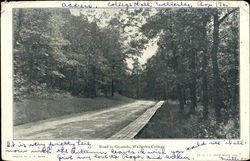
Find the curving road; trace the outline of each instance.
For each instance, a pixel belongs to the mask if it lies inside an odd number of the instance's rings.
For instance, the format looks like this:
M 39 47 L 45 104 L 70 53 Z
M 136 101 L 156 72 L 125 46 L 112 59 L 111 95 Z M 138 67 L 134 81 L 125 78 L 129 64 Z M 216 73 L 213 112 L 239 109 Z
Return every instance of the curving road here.
M 126 126 L 137 118 L 145 112 L 149 108 L 153 106 L 157 102 L 151 101 L 138 100 L 138 101 L 124 105 L 113 107 L 103 110 L 88 112 L 77 114 L 69 115 L 41 121 L 29 123 L 17 126 L 14 127 L 14 139 L 103 139 L 108 138 Z

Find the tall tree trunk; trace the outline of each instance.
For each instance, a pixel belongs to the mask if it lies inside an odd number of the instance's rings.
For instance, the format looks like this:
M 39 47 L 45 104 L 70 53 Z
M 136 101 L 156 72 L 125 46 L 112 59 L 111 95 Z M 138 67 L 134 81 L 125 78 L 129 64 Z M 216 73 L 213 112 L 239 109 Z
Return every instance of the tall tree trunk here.
M 196 83 L 197 85 L 196 76 L 196 71 L 195 73 L 196 65 L 196 55 L 195 57 L 196 51 L 193 49 L 191 52 L 190 66 L 191 68 L 191 84 L 190 91 L 191 103 L 191 107 L 189 113 L 190 114 L 195 112 L 195 109 L 197 105 L 196 94 Z
M 80 89 L 78 81 L 79 79 L 79 67 L 80 66 L 76 65 L 75 76 L 75 80 L 74 84 L 75 86 L 75 90 L 77 95 L 81 92 Z
M 182 85 L 179 83 L 177 83 L 177 97 L 179 101 L 179 110 L 182 114 L 184 111 L 184 103 L 183 94 Z
M 204 119 L 206 119 L 208 114 L 208 87 L 207 72 L 207 66 L 208 62 L 207 51 L 205 51 L 203 52 L 202 67 L 202 95 L 203 111 L 203 115 Z
M 165 99 L 167 103 L 169 102 L 168 97 L 168 83 L 166 83 L 165 88 Z
M 111 96 L 114 96 L 114 82 L 113 77 L 112 75 L 111 84 Z
M 181 80 L 177 80 L 177 96 L 179 101 L 179 105 L 180 109 L 179 109 L 182 114 L 184 111 L 184 95 L 183 84 L 182 86 L 180 82 L 179 81 Z M 177 56 L 175 52 L 174 53 L 175 61 L 176 65 L 175 63 L 176 69 L 176 73 L 177 75 L 182 74 L 182 64 L 180 56 Z M 177 79 L 181 79 L 179 78 L 177 77 Z
M 108 86 L 106 84 L 104 88 L 105 96 L 106 98 L 108 95 Z
M 114 72 L 115 66 L 112 66 L 112 70 L 111 79 L 111 96 L 114 96 Z
M 182 86 L 182 96 L 184 105 L 186 105 L 187 100 L 186 93 L 186 88 Z
M 238 59 L 236 50 L 236 46 L 234 49 L 234 78 L 233 89 L 234 87 L 233 96 L 233 103 L 232 103 L 234 107 L 234 109 L 233 113 L 235 114 L 239 111 L 237 111 L 237 107 L 238 101 L 237 103 L 238 98 L 238 94 L 237 96 L 238 90 L 237 80 L 238 74 L 237 68 L 238 64 Z
M 136 81 L 136 97 L 138 100 L 139 96 L 139 74 L 137 70 Z
M 176 81 L 176 85 L 177 91 L 176 89 L 177 95 L 177 97 L 179 101 L 179 110 L 182 114 L 184 111 L 184 100 L 183 91 L 183 87 L 180 82 L 180 80 L 178 80 Z M 181 78 L 178 78 L 178 74 L 179 76 L 182 72 L 182 64 L 180 56 L 177 56 L 175 47 L 173 50 L 174 61 L 175 71 L 175 72 L 177 76 L 177 79 L 179 79 Z M 173 42 L 172 45 L 174 45 Z
M 208 75 L 207 77 L 208 69 L 207 71 L 209 59 L 210 57 L 208 55 L 208 46 L 207 31 L 206 27 L 208 22 L 207 21 L 203 21 L 203 26 L 201 30 L 202 37 L 204 37 L 206 38 L 205 41 L 204 40 L 201 47 L 202 55 L 202 63 L 201 61 L 202 67 L 202 73 L 201 78 L 202 76 L 201 89 L 202 93 L 201 95 L 203 107 L 203 118 L 206 119 L 207 119 L 208 113 L 208 100 L 209 102 L 208 93 Z
M 215 108 L 216 116 L 217 120 L 220 121 L 221 119 L 221 114 L 220 112 L 223 105 L 221 93 L 221 82 L 219 74 L 218 61 L 217 55 L 218 51 L 219 39 L 219 20 L 218 11 L 216 11 L 213 17 L 213 23 L 214 21 L 213 28 L 213 41 L 211 53 L 212 63 L 213 69 L 212 67 L 213 75 L 213 89 L 214 87 L 213 94 L 213 107 Z
M 164 77 L 165 82 L 164 83 L 164 94 L 165 96 L 164 98 L 168 104 L 169 101 L 168 99 L 169 93 L 168 92 L 169 88 L 168 79 L 167 80 L 168 73 L 168 63 L 163 54 L 161 54 L 162 61 L 163 60 L 164 60 L 166 68 L 165 69 L 166 74 L 167 76 Z
M 176 52 L 177 52 L 176 49 L 177 45 L 175 44 L 173 34 L 170 35 L 171 39 L 171 45 L 173 53 L 174 60 L 174 64 L 175 74 L 177 75 L 181 74 L 182 70 L 182 64 L 180 56 L 178 56 Z M 182 86 L 179 81 L 181 80 L 177 80 L 176 85 L 177 99 L 178 97 L 179 103 L 179 109 L 182 114 L 184 111 L 184 103 Z M 173 26 L 172 22 L 173 24 L 172 17 L 172 13 L 170 10 L 169 17 L 169 26 L 170 24 L 169 29 L 170 33 L 173 33 Z M 178 77 L 177 79 L 179 79 Z
M 169 84 L 167 79 L 165 79 L 166 84 L 165 87 L 166 87 L 165 91 L 166 95 L 166 100 L 168 104 L 169 102 Z M 168 76 L 168 68 L 166 64 L 166 73 Z
M 85 94 L 88 98 L 90 96 L 90 92 L 88 91 L 90 91 L 89 82 L 89 69 L 88 62 L 86 66 L 85 77 L 85 92 L 86 92 Z
M 30 57 L 29 55 L 29 62 L 28 60 L 29 64 L 29 74 L 28 72 L 29 76 L 29 90 L 28 90 L 30 94 L 32 91 L 32 83 L 35 77 L 34 74 L 34 56 L 33 52 L 32 47 L 28 49 L 29 53 Z
M 93 97 L 96 97 L 96 70 L 94 66 L 92 70 L 93 70 L 93 82 L 92 93 Z

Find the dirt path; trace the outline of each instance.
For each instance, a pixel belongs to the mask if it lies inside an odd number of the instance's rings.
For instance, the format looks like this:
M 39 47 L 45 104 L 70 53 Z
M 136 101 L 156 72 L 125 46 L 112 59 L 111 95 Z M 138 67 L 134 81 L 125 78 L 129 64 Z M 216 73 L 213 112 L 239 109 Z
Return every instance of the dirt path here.
M 153 101 L 144 101 L 141 100 L 125 105 L 114 107 L 108 109 L 97 111 L 88 112 L 60 117 L 21 125 L 14 127 L 14 138 L 17 139 L 102 139 L 107 138 L 111 136 L 120 130 L 140 116 L 144 112 L 156 103 Z

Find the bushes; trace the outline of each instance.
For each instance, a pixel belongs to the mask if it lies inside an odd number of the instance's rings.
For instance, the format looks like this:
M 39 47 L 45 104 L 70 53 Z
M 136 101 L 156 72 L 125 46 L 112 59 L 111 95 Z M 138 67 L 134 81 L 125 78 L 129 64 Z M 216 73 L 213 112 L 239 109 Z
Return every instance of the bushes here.
M 194 116 L 195 115 L 191 115 L 190 120 L 192 127 L 190 128 L 194 129 L 192 133 L 192 134 L 194 137 L 195 138 L 227 138 L 227 139 L 234 138 L 239 138 L 239 117 L 238 113 L 237 116 L 233 118 L 229 118 L 229 115 L 224 116 L 222 122 L 219 122 L 216 120 L 215 111 L 216 110 L 210 109 L 208 114 L 208 118 L 206 119 L 205 119 L 202 117 L 203 116 L 198 114 L 203 112 L 201 111 Z
M 156 113 L 151 119 L 148 124 L 135 138 L 207 138 L 212 139 L 221 138 L 230 139 L 235 138 L 239 138 L 239 115 L 233 118 L 229 118 L 227 117 L 223 118 L 224 121 L 220 123 L 217 122 L 215 114 L 215 110 L 210 108 L 208 118 L 204 119 L 202 114 L 203 112 L 202 106 L 198 105 L 198 107 L 195 114 L 187 115 L 179 113 L 177 102 L 170 101 L 170 104 L 164 103 L 163 105 Z M 188 105 L 184 109 L 188 111 Z

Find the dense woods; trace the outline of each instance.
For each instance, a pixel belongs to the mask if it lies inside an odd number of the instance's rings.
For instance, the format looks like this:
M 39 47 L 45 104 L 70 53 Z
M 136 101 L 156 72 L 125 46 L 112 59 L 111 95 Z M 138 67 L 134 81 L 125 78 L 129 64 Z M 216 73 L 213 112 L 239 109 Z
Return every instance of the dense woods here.
M 208 106 L 216 110 L 217 119 L 220 119 L 222 111 L 227 112 L 233 115 L 237 114 L 238 101 L 239 75 L 238 67 L 239 57 L 238 11 L 234 9 L 228 10 L 223 10 L 213 9 L 209 10 L 199 9 L 192 10 L 186 9 L 180 9 L 175 11 L 171 10 L 161 10 L 144 24 L 141 29 L 149 39 L 159 35 L 158 50 L 156 54 L 144 65 L 145 69 L 143 75 L 145 78 L 146 86 L 145 84 L 143 95 L 150 98 L 153 97 L 157 99 L 165 99 L 170 98 L 179 100 L 180 111 L 182 112 L 186 103 L 189 102 L 190 106 L 190 113 L 194 113 L 198 103 L 204 107 L 203 116 L 207 118 L 208 110 Z
M 67 9 L 14 9 L 14 97 L 16 101 L 34 97 L 49 97 L 55 93 L 68 92 L 75 96 L 91 98 L 100 97 L 111 97 L 116 93 L 129 97 L 140 99 L 171 100 L 177 100 L 180 113 L 188 116 L 199 114 L 202 119 L 208 119 L 213 113 L 217 122 L 226 122 L 231 119 L 238 123 L 234 126 L 239 126 L 239 11 L 235 9 L 194 9 L 186 8 L 174 9 L 169 8 L 165 9 L 137 9 L 108 11 L 100 10 L 81 10 L 77 16 Z M 139 60 L 146 48 L 148 43 L 153 41 L 158 47 L 157 52 L 142 65 Z M 132 60 L 132 68 L 128 68 L 128 60 Z
M 113 95 L 114 91 L 121 91 L 124 86 L 118 85 L 123 83 L 127 68 L 125 61 L 127 55 L 123 52 L 120 35 L 119 28 L 112 27 L 99 28 L 96 21 L 89 22 L 86 15 L 72 16 L 69 10 L 54 10 L 28 9 L 26 10 L 16 10 L 15 15 L 16 20 L 15 23 L 15 42 L 14 46 L 15 52 L 14 56 L 15 64 L 15 96 L 22 97 L 24 93 L 28 95 L 32 94 L 39 95 L 49 89 L 55 89 L 68 91 L 75 95 L 87 97 L 95 97 L 101 93 L 106 95 Z M 114 90 L 114 82 L 116 87 Z

